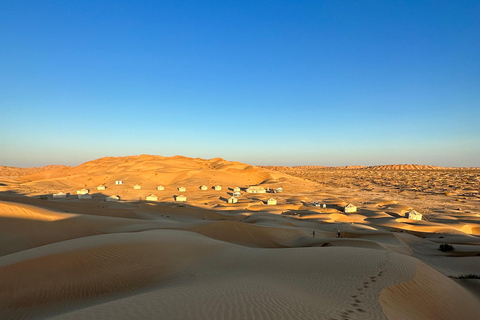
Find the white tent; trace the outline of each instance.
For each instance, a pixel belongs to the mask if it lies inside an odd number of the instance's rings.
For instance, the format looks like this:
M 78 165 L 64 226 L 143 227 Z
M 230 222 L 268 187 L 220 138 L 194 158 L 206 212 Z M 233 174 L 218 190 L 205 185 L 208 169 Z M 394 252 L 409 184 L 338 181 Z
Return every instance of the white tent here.
M 186 202 L 187 200 L 187 198 L 183 195 L 178 195 L 180 196 L 176 196 L 175 199 L 176 201 L 181 202 Z
M 246 190 L 248 194 L 249 193 L 266 193 L 266 191 L 264 187 L 260 186 L 251 186 Z
M 352 213 L 357 211 L 357 207 L 350 203 L 344 207 L 344 212 L 347 213 Z
M 66 194 L 62 192 L 60 192 L 52 195 L 54 199 L 65 198 L 66 198 Z
M 113 196 L 106 197 L 106 201 L 119 201 L 120 199 L 120 197 L 119 196 L 111 195 Z
M 273 198 L 269 198 L 267 201 L 267 205 L 275 205 L 277 204 L 277 200 Z
M 79 190 L 77 190 L 77 194 L 81 195 L 88 194 L 89 192 L 89 190 L 85 188 Z
M 406 218 L 413 220 L 422 220 L 423 215 L 420 213 L 414 210 L 411 210 L 405 214 Z
M 158 197 L 152 194 L 148 195 L 150 196 L 146 196 L 146 201 L 158 201 Z

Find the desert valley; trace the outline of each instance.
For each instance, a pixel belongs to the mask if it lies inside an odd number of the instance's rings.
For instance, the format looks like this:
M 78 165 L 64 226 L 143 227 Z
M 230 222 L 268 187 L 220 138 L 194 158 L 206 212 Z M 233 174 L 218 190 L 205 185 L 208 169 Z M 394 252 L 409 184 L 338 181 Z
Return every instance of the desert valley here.
M 0 167 L 0 319 L 337 319 L 477 319 L 480 311 L 480 168 L 449 168 L 415 165 L 336 167 L 302 166 L 298 167 L 256 166 L 224 160 L 143 155 L 137 156 L 100 158 L 77 166 L 51 166 L 39 168 Z M 413 209 L 419 214 L 419 221 L 408 218 Z M 349 212 L 344 208 L 350 204 L 356 209 Z

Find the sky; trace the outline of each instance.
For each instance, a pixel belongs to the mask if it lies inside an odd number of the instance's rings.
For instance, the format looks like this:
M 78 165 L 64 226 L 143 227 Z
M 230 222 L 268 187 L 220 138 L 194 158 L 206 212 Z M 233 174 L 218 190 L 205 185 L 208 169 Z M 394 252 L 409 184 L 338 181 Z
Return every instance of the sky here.
M 338 1 L 334 0 L 290 1 L 237 0 L 221 1 L 46 1 L 2 0 L 0 6 L 0 165 L 24 167 L 53 164 L 76 165 L 101 157 L 147 154 L 209 158 L 219 157 L 256 165 L 328 165 L 423 164 L 445 166 L 480 166 L 480 1 Z

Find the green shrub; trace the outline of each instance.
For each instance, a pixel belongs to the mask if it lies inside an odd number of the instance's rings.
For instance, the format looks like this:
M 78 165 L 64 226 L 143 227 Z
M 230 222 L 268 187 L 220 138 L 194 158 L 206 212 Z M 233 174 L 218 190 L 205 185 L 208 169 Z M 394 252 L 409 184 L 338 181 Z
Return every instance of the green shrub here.
M 447 244 L 442 244 L 439 246 L 439 250 L 443 252 L 453 251 L 454 249 L 455 248 L 451 245 Z

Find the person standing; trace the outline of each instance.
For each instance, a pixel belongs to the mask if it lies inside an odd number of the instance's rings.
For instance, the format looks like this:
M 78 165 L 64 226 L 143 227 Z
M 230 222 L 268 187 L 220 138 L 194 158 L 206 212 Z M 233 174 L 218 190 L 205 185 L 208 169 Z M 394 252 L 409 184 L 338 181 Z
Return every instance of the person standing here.
M 314 239 L 315 237 L 315 231 L 314 229 L 312 233 L 313 237 Z
M 340 238 L 340 231 L 341 230 L 337 229 L 337 233 L 336 237 L 339 238 Z

